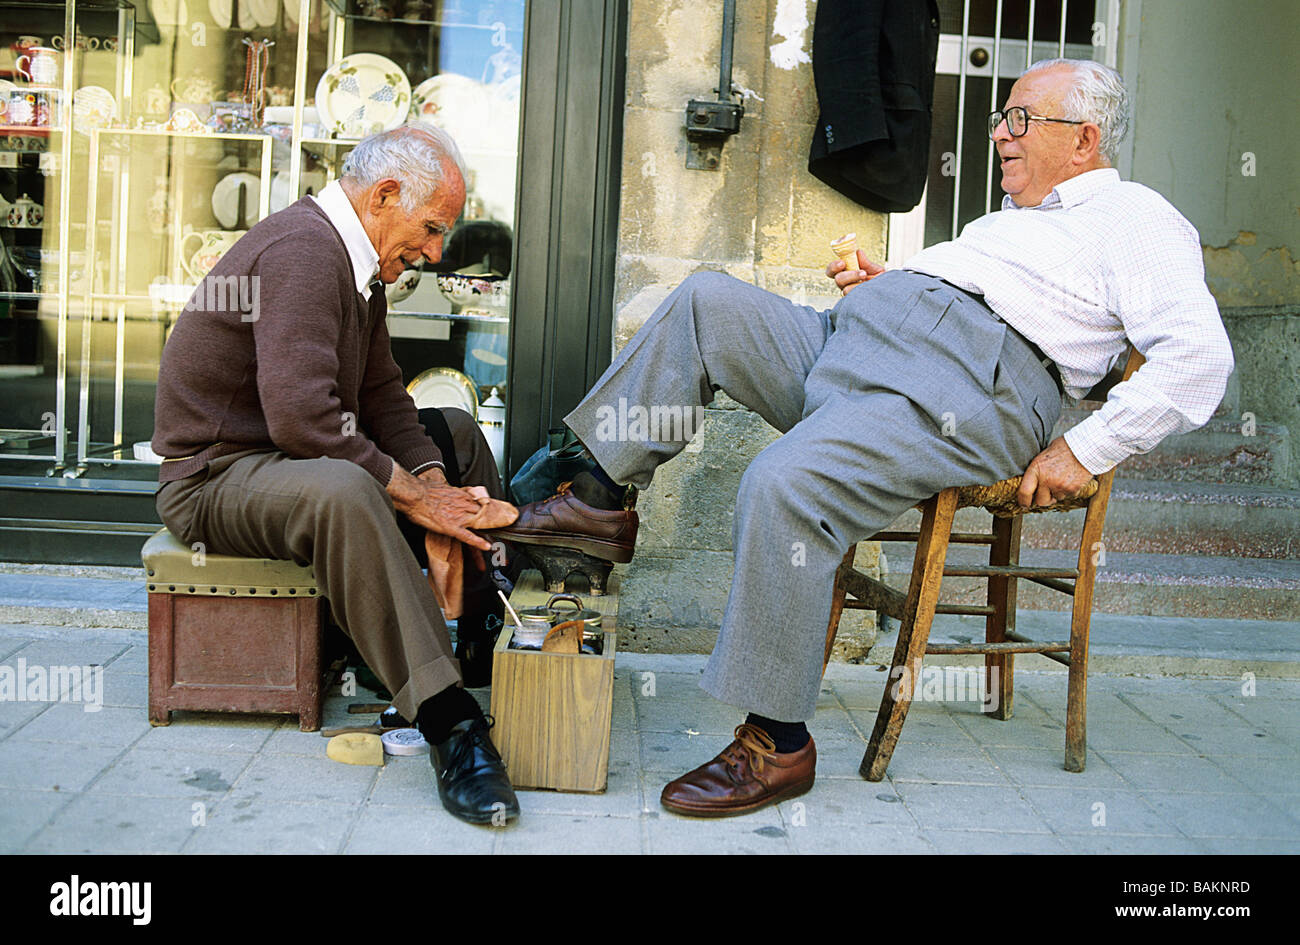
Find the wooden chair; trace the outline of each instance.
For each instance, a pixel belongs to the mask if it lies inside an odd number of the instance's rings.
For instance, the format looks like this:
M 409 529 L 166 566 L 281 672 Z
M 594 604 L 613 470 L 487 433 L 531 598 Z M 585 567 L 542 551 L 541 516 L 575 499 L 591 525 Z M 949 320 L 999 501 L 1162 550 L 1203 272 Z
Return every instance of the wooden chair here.
M 1086 508 L 1076 568 L 1031 568 L 1018 565 L 1023 511 L 1014 500 L 1022 478 L 1018 476 L 987 487 L 950 487 L 921 503 L 922 521 L 919 532 L 881 531 L 867 541 L 916 541 L 916 552 L 907 595 L 853 569 L 856 546 L 850 548 L 836 572 L 831 613 L 826 639 L 824 666 L 829 660 L 843 609 L 875 610 L 901 621 L 892 665 L 872 735 L 859 771 L 869 781 L 882 780 L 904 724 L 924 654 L 985 654 L 986 691 L 997 691 L 997 699 L 989 714 L 1002 721 L 1012 716 L 1014 654 L 1038 653 L 1068 666 L 1065 770 L 1083 772 L 1086 752 L 1086 679 L 1090 620 L 1099 545 L 1114 473 L 1114 469 L 1094 479 L 1080 496 L 1032 513 Z M 1039 643 L 1015 632 L 1016 583 L 1021 578 L 1073 596 L 1070 640 Z M 983 615 L 986 619 L 985 643 L 932 644 L 927 641 L 935 614 Z M 944 577 L 985 577 L 989 579 L 986 605 L 940 605 L 940 584 Z M 945 567 L 946 552 L 950 542 L 990 546 L 988 566 Z M 951 532 L 957 508 L 983 506 L 994 514 L 991 532 Z M 1114 371 L 1084 398 L 1101 401 L 1113 385 L 1130 377 L 1144 362 L 1143 356 L 1131 349 L 1123 372 Z

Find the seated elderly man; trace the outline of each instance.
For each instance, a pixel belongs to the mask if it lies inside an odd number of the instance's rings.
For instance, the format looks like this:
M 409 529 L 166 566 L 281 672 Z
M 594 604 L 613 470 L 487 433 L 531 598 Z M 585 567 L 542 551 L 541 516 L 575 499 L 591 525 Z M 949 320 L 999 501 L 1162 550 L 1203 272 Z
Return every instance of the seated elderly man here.
M 461 630 L 483 617 L 491 584 L 471 565 L 460 603 L 461 544 L 484 553 L 491 545 L 469 528 L 508 524 L 517 512 L 503 501 L 494 461 L 476 426 L 464 411 L 417 412 L 391 354 L 383 287 L 422 258 L 434 264 L 466 198 L 459 153 L 450 138 L 437 130 L 404 128 L 364 140 L 348 155 L 341 179 L 258 223 L 223 257 L 199 287 L 164 349 L 159 375 L 153 448 L 164 457 L 156 506 L 165 525 L 185 543 L 202 542 L 210 552 L 310 562 L 334 615 L 378 678 L 393 692 L 396 711 L 415 722 L 431 746 L 440 798 L 449 813 L 471 822 L 500 824 L 518 818 L 518 804 L 477 702 L 461 687 L 462 677 L 434 589 L 422 573 L 418 553 L 445 579 L 449 617 L 463 610 Z
M 1133 453 L 1151 450 L 1162 437 L 1204 424 L 1220 401 L 1234 361 L 1216 306 L 1205 285 L 1198 233 L 1159 193 L 1121 179 L 1111 165 L 1127 124 L 1127 96 L 1118 74 L 1090 61 L 1036 63 L 1014 84 L 1003 109 L 988 118 L 1002 170 L 1003 207 L 967 225 L 958 239 L 926 249 L 890 273 L 858 254 L 859 269 L 847 271 L 837 259 L 827 269 L 845 296 L 830 312 L 801 306 L 724 275 L 703 272 L 687 279 L 633 337 L 584 401 L 564 419 L 599 465 L 553 498 L 522 508 L 516 525 L 496 533 L 520 543 L 571 548 L 607 561 L 630 560 L 637 524 L 625 487 L 646 488 L 656 468 L 685 446 L 661 430 L 633 443 L 608 421 L 618 406 L 695 408 L 721 389 L 785 434 L 755 457 L 741 480 L 734 521 L 735 572 L 718 639 L 701 681 L 706 692 L 750 712 L 726 751 L 664 787 L 660 802 L 673 812 L 702 816 L 738 815 L 811 788 L 817 754 L 804 722 L 814 715 L 834 571 L 850 545 L 888 526 L 913 504 L 949 486 L 988 483 L 1024 473 L 1020 504 L 1051 505 Z M 1115 387 L 1103 409 L 1051 441 L 1064 393 L 1077 397 L 1098 382 L 1123 353 L 1127 339 L 1148 359 L 1136 376 Z

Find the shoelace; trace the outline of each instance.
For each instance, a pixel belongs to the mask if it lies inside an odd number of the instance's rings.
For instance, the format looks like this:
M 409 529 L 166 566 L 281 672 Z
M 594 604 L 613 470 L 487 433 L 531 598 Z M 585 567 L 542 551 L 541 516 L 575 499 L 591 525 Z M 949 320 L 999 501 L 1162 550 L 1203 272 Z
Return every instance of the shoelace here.
M 449 772 L 460 767 L 474 747 L 480 747 L 499 760 L 501 757 L 490 740 L 489 731 L 495 726 L 495 720 L 492 715 L 485 716 L 486 727 L 475 726 L 470 731 L 467 737 L 459 741 L 443 765 L 444 777 Z
M 747 762 L 756 778 L 763 771 L 765 754 L 775 753 L 775 743 L 763 730 L 748 724 L 742 724 L 735 729 L 735 741 L 725 749 L 722 754 L 733 774 L 737 772 L 742 762 Z

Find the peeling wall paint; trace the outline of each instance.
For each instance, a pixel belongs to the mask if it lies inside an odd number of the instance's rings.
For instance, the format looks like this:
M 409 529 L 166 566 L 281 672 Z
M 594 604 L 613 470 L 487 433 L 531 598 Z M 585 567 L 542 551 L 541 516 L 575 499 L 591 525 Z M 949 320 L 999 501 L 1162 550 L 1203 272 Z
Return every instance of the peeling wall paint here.
M 770 58 L 773 65 L 780 69 L 791 70 L 804 63 L 811 63 L 806 35 L 809 24 L 807 0 L 778 0 L 773 20 L 772 32 L 774 37 L 783 37 L 782 41 L 773 43 L 770 48 Z
M 1243 231 L 1223 246 L 1203 246 L 1203 254 L 1207 284 L 1221 307 L 1287 306 L 1300 302 L 1300 260 L 1296 260 L 1288 246 L 1259 247 L 1255 232 Z

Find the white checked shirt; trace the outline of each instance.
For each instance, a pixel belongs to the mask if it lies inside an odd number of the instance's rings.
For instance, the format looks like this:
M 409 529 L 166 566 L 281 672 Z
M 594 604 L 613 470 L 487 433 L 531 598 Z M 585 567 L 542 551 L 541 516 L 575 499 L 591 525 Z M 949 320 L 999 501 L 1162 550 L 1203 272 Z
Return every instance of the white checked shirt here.
M 1064 435 L 1078 462 L 1096 475 L 1107 471 L 1129 455 L 1148 451 L 1167 435 L 1186 432 L 1204 424 L 1220 403 L 1235 361 L 1217 307 L 1205 283 L 1199 233 L 1160 194 L 1138 183 L 1121 181 L 1117 171 L 1105 167 L 1059 183 L 1037 207 L 1020 208 L 1006 195 L 1002 209 L 969 223 L 957 239 L 930 247 L 907 260 L 902 268 L 936 276 L 973 293 L 982 294 L 990 308 L 1043 351 L 1058 366 L 1067 394 L 1079 398 L 1103 378 L 1123 353 L 1127 338 L 1148 361 L 1132 379 L 1113 388 L 1104 406 Z

